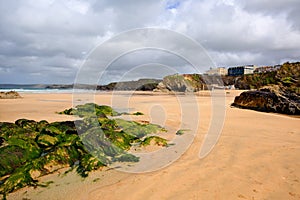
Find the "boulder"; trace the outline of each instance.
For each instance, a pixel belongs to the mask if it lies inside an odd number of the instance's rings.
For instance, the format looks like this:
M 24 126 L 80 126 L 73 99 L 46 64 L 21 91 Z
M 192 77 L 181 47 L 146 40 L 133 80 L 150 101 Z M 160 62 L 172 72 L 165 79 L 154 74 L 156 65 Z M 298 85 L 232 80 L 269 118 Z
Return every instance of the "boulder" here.
M 250 109 L 259 111 L 280 113 L 292 115 L 300 115 L 300 98 L 297 94 L 288 92 L 276 85 L 273 86 L 267 86 L 255 91 L 247 91 L 240 94 L 240 96 L 235 97 L 234 103 L 232 105 L 237 107 L 242 108 Z
M 8 91 L 10 92 L 0 92 L 0 99 L 14 99 L 21 98 L 21 97 L 18 92 L 12 91 Z

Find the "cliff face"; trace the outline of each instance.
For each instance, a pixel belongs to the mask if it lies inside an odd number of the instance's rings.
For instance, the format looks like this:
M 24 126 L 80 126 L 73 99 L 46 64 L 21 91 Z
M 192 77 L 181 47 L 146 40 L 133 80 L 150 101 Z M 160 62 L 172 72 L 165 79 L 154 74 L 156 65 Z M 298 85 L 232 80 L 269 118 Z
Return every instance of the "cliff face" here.
M 185 92 L 196 92 L 202 90 L 206 90 L 210 88 L 212 83 L 218 83 L 219 85 L 223 85 L 222 80 L 217 76 L 211 76 L 196 74 L 182 74 L 184 75 L 174 74 L 176 75 L 171 75 L 164 77 L 162 82 L 159 83 L 155 91 L 164 91 Z
M 176 75 L 171 75 L 164 77 L 162 82 L 160 82 L 157 88 L 157 90 L 163 91 L 167 91 L 186 92 L 193 92 L 197 90 L 200 86 L 202 82 L 200 80 L 196 81 L 196 80 L 198 77 L 198 75 L 184 75 L 174 74 Z
M 298 95 L 300 95 L 300 62 L 296 62 L 298 63 L 285 63 L 277 72 L 275 76 L 275 78 L 280 86 L 286 88 L 286 90 L 290 92 L 295 93 Z

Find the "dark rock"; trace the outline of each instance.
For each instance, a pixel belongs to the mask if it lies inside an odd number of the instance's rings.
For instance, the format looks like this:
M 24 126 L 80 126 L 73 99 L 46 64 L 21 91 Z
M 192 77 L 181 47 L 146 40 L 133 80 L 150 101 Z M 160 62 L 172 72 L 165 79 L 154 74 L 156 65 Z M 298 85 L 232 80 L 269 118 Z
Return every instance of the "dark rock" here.
M 2 145 L 5 141 L 6 140 L 2 137 L 0 137 L 0 148 Z
M 234 101 L 233 106 L 260 111 L 267 112 L 273 112 L 286 114 L 293 115 L 300 115 L 300 96 L 294 93 L 291 93 L 282 89 L 275 85 L 276 86 L 268 86 L 256 91 L 247 91 L 240 94 L 240 96 L 237 96 Z

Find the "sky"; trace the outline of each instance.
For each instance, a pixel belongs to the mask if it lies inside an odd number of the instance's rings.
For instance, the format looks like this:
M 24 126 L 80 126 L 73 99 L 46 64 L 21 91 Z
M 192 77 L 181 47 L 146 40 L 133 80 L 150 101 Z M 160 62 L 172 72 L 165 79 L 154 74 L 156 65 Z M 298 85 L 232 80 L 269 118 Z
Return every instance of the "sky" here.
M 211 66 L 202 66 L 201 73 L 210 67 L 218 66 L 225 67 L 250 64 L 261 65 L 274 65 L 289 62 L 299 61 L 300 49 L 300 0 L 185 0 L 181 1 L 171 0 L 151 0 L 147 1 L 137 0 L 116 1 L 106 0 L 9 0 L 0 0 L 0 83 L 32 84 L 37 83 L 56 83 L 67 84 L 76 82 L 76 78 L 82 67 L 87 65 L 86 62 L 97 48 L 107 41 L 127 31 L 149 27 L 174 31 L 191 39 L 202 47 L 211 61 Z M 129 52 L 114 60 L 97 81 L 102 84 L 115 81 L 150 77 L 159 78 L 171 73 L 195 73 L 189 62 L 172 53 L 157 49 L 141 49 L 137 51 Z M 130 38 L 127 42 L 123 41 L 118 44 L 115 49 L 128 45 L 132 42 L 139 42 L 139 38 Z M 177 49 L 181 48 L 177 38 L 167 41 L 176 44 Z M 102 54 L 97 56 L 100 60 L 104 53 Z M 162 35 L 159 39 L 163 39 Z

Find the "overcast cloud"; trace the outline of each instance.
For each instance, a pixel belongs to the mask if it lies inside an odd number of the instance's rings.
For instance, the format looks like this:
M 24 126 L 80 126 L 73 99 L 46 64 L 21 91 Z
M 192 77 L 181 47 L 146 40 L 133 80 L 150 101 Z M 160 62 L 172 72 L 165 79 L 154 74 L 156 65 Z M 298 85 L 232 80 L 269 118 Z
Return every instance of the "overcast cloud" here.
M 37 1 L 31 0 L 0 0 L 0 83 L 73 83 L 77 72 L 84 60 L 93 49 L 102 42 L 124 31 L 132 29 L 149 27 L 164 28 L 178 32 L 194 39 L 205 48 L 215 65 L 225 67 L 245 64 L 270 65 L 280 64 L 286 61 L 298 61 L 300 52 L 300 0 L 254 0 L 250 1 L 242 0 L 193 0 L 177 1 L 173 0 L 159 1 L 143 1 L 139 0 L 113 1 L 109 0 L 105 1 L 89 0 L 84 1 L 74 0 L 41 0 Z M 107 72 L 105 83 L 119 80 L 126 71 L 128 79 L 132 79 L 145 76 L 140 67 L 144 66 L 150 74 L 154 71 L 161 69 L 160 77 L 173 70 L 182 73 L 192 73 L 191 69 L 186 62 L 171 54 L 164 52 L 141 51 L 125 55 L 113 64 L 111 72 Z M 140 69 L 130 75 L 127 71 L 133 67 Z M 157 63 L 152 65 L 148 63 Z

